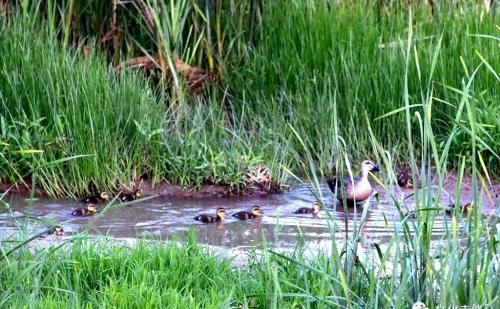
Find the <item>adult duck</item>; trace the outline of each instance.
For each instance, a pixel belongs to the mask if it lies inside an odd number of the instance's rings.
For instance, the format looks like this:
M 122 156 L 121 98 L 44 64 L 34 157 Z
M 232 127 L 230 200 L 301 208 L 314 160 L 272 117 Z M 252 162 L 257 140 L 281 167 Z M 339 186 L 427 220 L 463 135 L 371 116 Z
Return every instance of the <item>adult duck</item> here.
M 370 171 L 380 172 L 380 168 L 371 160 L 366 160 L 362 163 L 361 170 L 361 177 L 353 177 L 353 180 L 349 177 L 335 177 L 326 181 L 330 189 L 341 203 L 347 202 L 348 205 L 352 205 L 355 203 L 363 202 L 371 196 L 372 192 L 372 188 L 370 183 L 368 180 L 368 175 Z M 342 193 L 345 188 L 345 195 Z

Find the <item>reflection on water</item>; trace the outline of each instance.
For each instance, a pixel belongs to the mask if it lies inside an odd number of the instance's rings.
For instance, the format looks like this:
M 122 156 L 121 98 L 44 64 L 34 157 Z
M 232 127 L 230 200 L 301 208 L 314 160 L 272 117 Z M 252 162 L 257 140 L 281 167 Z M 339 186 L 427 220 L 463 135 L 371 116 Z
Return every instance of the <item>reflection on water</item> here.
M 285 248 L 294 247 L 299 240 L 299 233 L 307 241 L 328 243 L 331 239 L 330 233 L 333 229 L 334 222 L 339 226 L 335 238 L 341 240 L 345 237 L 345 220 L 347 212 L 348 223 L 347 228 L 350 233 L 356 216 L 358 229 L 363 211 L 362 206 L 345 210 L 340 207 L 335 207 L 335 199 L 326 186 L 322 186 L 322 192 L 329 214 L 322 210 L 319 214 L 294 214 L 295 210 L 301 207 L 312 207 L 314 199 L 307 185 L 299 185 L 290 192 L 260 197 L 235 197 L 204 199 L 167 199 L 157 198 L 141 203 L 109 210 L 99 218 L 95 216 L 80 218 L 64 225 L 65 233 L 78 232 L 91 225 L 93 234 L 108 234 L 113 237 L 128 238 L 148 236 L 171 238 L 174 234 L 186 239 L 190 224 L 195 227 L 200 242 L 228 248 L 249 245 L 261 246 L 265 238 L 268 243 Z M 371 198 L 361 237 L 379 243 L 386 243 L 399 228 L 401 219 L 399 214 L 382 189 L 375 187 L 379 193 L 379 199 Z M 70 215 L 74 209 L 82 207 L 80 203 L 70 200 L 39 199 L 34 202 L 32 216 L 41 217 L 60 223 L 75 218 Z M 192 218 L 201 213 L 215 215 L 215 210 L 223 206 L 229 214 L 223 222 L 208 224 L 195 221 Z M 28 201 L 21 197 L 4 197 L 4 201 L 10 204 L 15 215 L 25 215 L 28 209 Z M 255 205 L 261 206 L 264 216 L 253 220 L 240 221 L 230 215 L 239 211 L 249 211 Z M 434 237 L 440 237 L 448 224 L 449 217 L 438 215 L 434 223 Z M 494 209 L 486 199 L 483 214 L 490 214 Z M 7 217 L 5 208 L 1 208 L 0 225 L 4 223 Z M 412 190 L 397 191 L 397 198 L 411 194 Z M 443 194 L 441 204 L 445 206 L 449 204 L 447 196 Z M 335 220 L 326 220 L 330 214 Z M 413 202 L 408 199 L 408 206 Z M 4 226 L 4 232 L 9 228 Z

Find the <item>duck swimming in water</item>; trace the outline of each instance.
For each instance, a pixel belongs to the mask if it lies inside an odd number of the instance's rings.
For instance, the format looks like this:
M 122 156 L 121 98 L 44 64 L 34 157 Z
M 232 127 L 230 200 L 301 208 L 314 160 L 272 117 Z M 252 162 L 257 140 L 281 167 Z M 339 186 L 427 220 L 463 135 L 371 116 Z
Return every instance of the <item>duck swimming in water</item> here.
M 205 214 L 199 215 L 194 218 L 194 220 L 195 220 L 207 223 L 218 222 L 224 220 L 224 216 L 228 214 L 224 208 L 218 208 L 216 214 L 216 216 L 212 216 Z
M 414 184 L 413 183 L 413 178 L 411 169 L 404 169 L 399 171 L 397 179 L 398 183 L 399 186 L 403 188 L 413 188 Z
M 135 190 L 134 193 L 122 194 L 120 197 L 120 201 L 123 202 L 127 202 L 136 200 L 141 198 L 142 196 L 142 190 Z
M 81 199 L 80 200 L 81 203 L 85 203 L 86 204 L 91 203 L 96 204 L 102 201 L 103 202 L 105 202 L 109 200 L 109 194 L 105 192 L 102 192 L 98 195 L 92 195 L 84 197 Z
M 49 232 L 49 234 L 56 234 L 56 236 L 63 236 L 64 232 L 63 228 L 60 226 L 56 226 L 54 229 Z
M 353 205 L 355 201 L 357 203 L 364 201 L 371 196 L 372 192 L 372 188 L 370 183 L 368 180 L 368 175 L 370 171 L 380 172 L 380 168 L 371 160 L 366 160 L 362 163 L 361 172 L 361 177 L 353 177 L 352 182 L 350 177 L 335 177 L 326 181 L 330 189 L 333 193 L 337 195 L 337 199 L 342 203 L 346 201 L 348 205 Z M 345 188 L 345 196 L 343 196 L 343 187 Z
M 80 216 L 87 215 L 91 213 L 95 212 L 98 210 L 94 204 L 90 203 L 89 205 L 88 203 L 86 210 L 85 208 L 77 209 L 74 211 L 72 213 L 73 216 Z
M 458 207 L 458 210 L 464 214 L 473 213 L 474 208 L 473 206 L 473 202 L 472 202 L 465 205 Z M 451 204 L 449 209 L 446 210 L 447 215 L 448 214 L 452 214 L 452 210 L 457 207 L 456 206 L 456 205 Z
M 313 203 L 313 207 L 311 208 L 306 207 L 300 208 L 294 212 L 297 214 L 317 214 L 321 208 L 321 204 L 317 201 Z
M 233 217 L 235 217 L 241 220 L 253 219 L 258 217 L 261 216 L 261 211 L 259 206 L 254 206 L 253 208 L 252 206 L 251 212 L 246 212 L 244 211 L 233 214 Z

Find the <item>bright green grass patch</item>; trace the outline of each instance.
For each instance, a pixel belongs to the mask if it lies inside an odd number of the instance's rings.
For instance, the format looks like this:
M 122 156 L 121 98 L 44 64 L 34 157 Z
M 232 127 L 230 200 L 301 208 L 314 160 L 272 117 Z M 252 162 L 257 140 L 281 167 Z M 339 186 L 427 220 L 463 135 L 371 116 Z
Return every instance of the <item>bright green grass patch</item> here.
M 470 251 L 462 252 L 451 232 L 445 235 L 437 249 L 421 251 L 425 242 L 426 225 L 420 225 L 413 235 L 398 233 L 379 252 L 374 245 L 360 258 L 354 259 L 345 251 L 333 253 L 300 243 L 292 253 L 276 254 L 277 249 L 267 250 L 248 249 L 243 264 L 235 264 L 230 250 L 226 251 L 211 249 L 198 244 L 192 230 L 187 241 L 136 240 L 134 244 L 128 244 L 123 241 L 81 234 L 52 244 L 36 245 L 31 251 L 27 245 L 11 253 L 7 251 L 18 241 L 24 241 L 20 234 L 2 240 L 0 267 L 0 305 L 4 308 L 238 308 L 342 308 L 410 308 L 418 299 L 433 308 L 438 305 L 478 305 L 485 309 L 498 308 L 500 281 L 498 277 L 498 232 L 493 233 L 488 239 L 486 230 L 481 228 L 471 238 Z M 344 243 L 334 242 L 331 249 L 336 250 Z M 471 224 L 470 217 L 461 223 Z M 461 232 L 459 238 L 468 237 Z M 349 239 L 347 245 L 353 244 Z
M 188 242 L 172 241 L 167 242 L 140 240 L 130 246 L 119 240 L 90 239 L 85 240 L 76 236 L 69 240 L 50 246 L 45 245 L 36 247 L 33 254 L 24 247 L 0 262 L 0 298 L 2 307 L 18 308 L 28 304 L 36 308 L 70 307 L 81 308 L 238 308 L 238 306 L 262 308 L 301 308 L 300 302 L 308 298 L 307 293 L 320 293 L 324 275 L 303 269 L 298 265 L 270 254 L 256 255 L 254 251 L 249 251 L 245 264 L 237 266 L 225 251 L 211 249 L 197 244 L 195 234 L 191 231 Z M 311 263 L 312 267 L 324 267 L 333 270 L 326 254 L 320 252 Z M 354 293 L 361 293 L 359 286 L 367 287 L 367 282 L 362 277 L 353 288 Z M 282 284 L 276 281 L 277 277 L 293 281 L 294 285 Z M 300 252 L 288 256 L 304 261 Z M 9 248 L 9 241 L 4 241 L 2 254 Z M 292 295 L 304 287 L 304 293 Z
M 378 117 L 404 106 L 404 84 L 409 15 L 413 17 L 412 30 L 414 34 L 408 76 L 408 92 L 410 105 L 419 104 L 428 93 L 439 99 L 433 102 L 433 126 L 438 139 L 438 145 L 442 148 L 453 127 L 452 119 L 459 111 L 455 103 L 460 96 L 443 85 L 461 89 L 463 79 L 467 80 L 481 60 L 475 52 L 480 52 L 497 72 L 500 68 L 498 41 L 469 35 L 476 34 L 500 35 L 493 13 L 487 13 L 484 7 L 471 2 L 440 2 L 435 4 L 435 16 L 431 18 L 428 3 L 412 3 L 412 12 L 404 1 L 392 1 L 381 8 L 381 1 L 318 1 L 314 0 L 294 1 L 279 0 L 267 2 L 263 10 L 262 27 L 254 45 L 246 44 L 241 54 L 236 56 L 230 71 L 230 87 L 237 97 L 245 98 L 247 105 L 238 105 L 239 110 L 245 109 L 250 119 L 260 119 L 273 125 L 274 132 L 285 131 L 289 123 L 306 138 L 321 173 L 330 174 L 335 161 L 344 149 L 356 163 L 375 155 L 367 127 L 369 122 L 375 134 L 394 158 L 404 164 L 408 164 L 406 129 L 406 119 L 398 114 L 374 122 Z M 500 148 L 498 104 L 494 103 L 500 94 L 496 78 L 484 65 L 479 71 L 470 89 L 477 101 L 478 121 L 483 131 L 478 132 L 498 154 Z M 451 145 L 450 163 L 458 168 L 462 156 L 470 156 L 472 149 L 466 132 L 460 129 Z M 491 173 L 500 171 L 500 163 L 492 153 L 481 147 L 481 153 Z M 441 39 L 441 46 L 432 78 L 428 79 L 435 52 Z M 302 150 L 302 146 L 294 141 L 291 147 Z M 340 137 L 342 150 L 334 146 Z M 333 106 L 334 100 L 338 106 L 335 115 Z M 339 132 L 332 132 L 338 122 Z M 411 108 L 412 117 L 417 108 Z
M 406 133 L 408 119 L 397 114 L 377 120 L 381 116 L 405 106 L 405 71 L 406 67 L 409 11 L 399 2 L 383 10 L 373 1 L 330 3 L 326 1 L 280 1 L 262 2 L 262 18 L 257 25 L 253 43 L 238 43 L 228 57 L 226 89 L 208 89 L 203 97 L 190 96 L 180 90 L 175 100 L 150 87 L 140 72 L 117 73 L 102 60 L 102 54 L 94 50 L 91 37 L 85 42 L 91 49 L 87 61 L 82 48 L 69 51 L 58 47 L 41 14 L 30 26 L 14 15 L 11 24 L 3 22 L 0 49 L 0 179 L 16 181 L 43 165 L 41 185 L 52 195 L 80 195 L 91 187 L 114 191 L 142 177 L 156 182 L 164 180 L 186 187 L 197 187 L 204 183 L 223 183 L 241 187 L 245 186 L 244 175 L 256 162 L 271 167 L 271 176 L 280 183 L 286 181 L 279 164 L 297 172 L 303 172 L 299 161 L 307 155 L 303 145 L 294 137 L 293 128 L 301 135 L 312 156 L 318 175 L 326 176 L 342 170 L 344 153 L 353 163 L 354 170 L 366 158 L 379 159 L 367 126 L 397 163 L 406 164 L 410 161 L 409 148 L 416 152 L 421 150 L 420 142 L 410 145 Z M 500 162 L 494 154 L 500 152 L 499 109 L 496 98 L 500 95 L 496 76 L 487 70 L 499 71 L 498 41 L 470 34 L 498 34 L 493 14 L 484 12 L 484 6 L 459 2 L 452 4 L 436 4 L 435 16 L 431 19 L 427 5 L 414 5 L 411 12 L 413 43 L 408 63 L 407 88 L 413 138 L 418 136 L 417 105 L 432 93 L 432 125 L 436 138 L 436 147 L 442 151 L 450 134 L 454 134 L 447 162 L 457 168 L 465 155 L 467 171 L 471 172 L 471 157 L 479 153 L 489 172 L 494 175 L 500 171 Z M 460 92 L 464 85 L 483 58 L 489 63 L 480 67 L 468 91 L 474 97 L 478 128 L 475 133 L 482 141 L 473 153 L 465 113 L 458 120 Z M 89 155 L 50 166 L 43 164 L 78 155 Z M 434 59 L 439 41 L 442 46 Z
M 215 92 L 206 99 L 196 99 L 189 102 L 182 98 L 172 102 L 154 94 L 140 72 L 117 73 L 111 68 L 107 68 L 100 53 L 94 51 L 89 41 L 90 53 L 86 56 L 82 49 L 67 51 L 56 46 L 55 42 L 38 30 L 22 24 L 19 18 L 15 18 L 13 24 L 2 23 L 0 49 L 0 179 L 15 182 L 29 175 L 35 168 L 41 172 L 41 184 L 52 196 L 78 195 L 92 188 L 114 191 L 121 186 L 128 187 L 131 180 L 146 178 L 156 182 L 166 180 L 187 187 L 201 186 L 204 182 L 229 184 L 238 187 L 246 185 L 243 176 L 253 164 L 265 162 L 270 166 L 274 179 L 280 181 L 278 162 L 283 162 L 281 153 L 286 152 L 287 144 L 268 137 L 268 130 L 261 130 L 261 123 L 245 127 L 245 117 L 233 117 L 231 111 L 221 104 L 224 94 Z M 81 155 L 85 155 L 56 165 L 45 166 L 50 162 Z

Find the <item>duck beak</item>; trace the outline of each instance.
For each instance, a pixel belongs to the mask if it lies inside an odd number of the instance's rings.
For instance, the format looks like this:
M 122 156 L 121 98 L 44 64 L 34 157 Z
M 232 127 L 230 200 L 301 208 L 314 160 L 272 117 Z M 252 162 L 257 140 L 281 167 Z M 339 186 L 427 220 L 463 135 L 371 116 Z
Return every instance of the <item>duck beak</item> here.
M 379 167 L 375 165 L 374 166 L 373 171 L 378 172 L 380 172 L 381 171 Z

